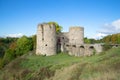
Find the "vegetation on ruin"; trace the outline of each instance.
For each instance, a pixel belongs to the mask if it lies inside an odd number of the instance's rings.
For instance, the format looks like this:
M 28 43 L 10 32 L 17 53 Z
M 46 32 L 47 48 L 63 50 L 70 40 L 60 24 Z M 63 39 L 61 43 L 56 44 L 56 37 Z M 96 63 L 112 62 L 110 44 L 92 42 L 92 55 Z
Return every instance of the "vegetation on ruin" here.
M 54 24 L 56 28 L 56 32 L 59 33 L 62 31 L 62 26 L 61 26 L 56 22 L 48 22 L 48 24 Z

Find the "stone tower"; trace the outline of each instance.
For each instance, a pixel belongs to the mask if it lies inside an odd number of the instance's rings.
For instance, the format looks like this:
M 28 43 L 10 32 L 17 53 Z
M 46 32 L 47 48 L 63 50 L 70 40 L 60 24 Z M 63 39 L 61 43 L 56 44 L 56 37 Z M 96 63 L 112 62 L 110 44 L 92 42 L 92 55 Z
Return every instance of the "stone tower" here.
M 69 32 L 69 42 L 70 44 L 79 45 L 84 44 L 84 39 L 83 41 L 84 37 L 84 28 L 82 27 L 70 27 Z
M 42 24 L 38 24 L 37 35 L 37 43 L 36 54 L 39 55 L 46 55 L 47 56 L 56 54 L 56 32 L 55 25 L 53 24 L 44 23 Z
M 83 41 L 84 37 L 84 28 L 82 27 L 70 27 L 69 32 L 69 47 L 70 45 L 69 51 L 69 55 L 71 55 L 80 56 L 83 50 L 81 51 L 80 45 L 83 45 L 84 43 L 84 39 Z

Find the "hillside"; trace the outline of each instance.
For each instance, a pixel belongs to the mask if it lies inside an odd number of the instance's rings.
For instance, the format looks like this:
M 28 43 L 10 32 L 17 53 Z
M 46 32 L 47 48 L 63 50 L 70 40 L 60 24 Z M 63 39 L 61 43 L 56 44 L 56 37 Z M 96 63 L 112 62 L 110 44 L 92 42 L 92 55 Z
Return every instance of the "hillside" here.
M 20 57 L 19 57 L 12 61 L 7 65 L 0 71 L 0 80 L 120 80 L 120 47 L 118 48 L 111 49 L 98 55 L 94 55 L 89 57 L 77 57 L 66 55 L 68 54 L 61 53 L 57 55 L 51 56 L 37 56 L 33 54 L 26 54 Z

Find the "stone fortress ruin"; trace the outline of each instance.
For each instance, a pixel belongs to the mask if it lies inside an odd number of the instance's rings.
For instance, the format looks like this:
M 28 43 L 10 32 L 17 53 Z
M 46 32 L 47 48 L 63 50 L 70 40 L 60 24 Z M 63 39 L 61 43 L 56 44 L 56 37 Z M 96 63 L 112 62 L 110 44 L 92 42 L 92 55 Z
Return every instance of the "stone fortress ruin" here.
M 42 23 L 43 24 L 38 24 L 37 31 L 37 41 L 36 54 L 39 55 L 44 55 L 48 56 L 57 54 L 59 52 L 68 53 L 69 55 L 78 56 L 89 56 L 96 53 L 98 54 L 98 53 L 102 52 L 102 46 L 99 44 L 84 44 L 84 28 L 82 27 L 76 26 L 78 27 L 74 26 L 76 27 L 70 27 L 69 32 L 66 32 L 56 33 L 56 28 L 54 24 Z

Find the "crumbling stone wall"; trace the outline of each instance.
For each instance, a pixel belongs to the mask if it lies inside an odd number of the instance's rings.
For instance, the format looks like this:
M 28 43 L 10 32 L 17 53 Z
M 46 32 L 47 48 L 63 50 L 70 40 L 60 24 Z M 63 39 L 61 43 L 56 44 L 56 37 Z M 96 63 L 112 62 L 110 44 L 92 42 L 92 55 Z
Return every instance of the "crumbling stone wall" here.
M 66 53 L 67 51 L 65 48 L 67 43 L 69 42 L 69 33 L 67 32 L 64 32 L 57 34 L 57 37 L 58 41 L 57 39 L 58 43 L 57 41 L 57 46 L 59 50 L 58 49 L 58 53 L 60 49 L 61 53 L 62 52 Z
M 64 32 L 57 34 L 56 33 L 55 25 L 46 23 L 42 23 L 44 24 L 40 24 L 38 25 L 37 34 L 37 45 L 36 54 L 39 55 L 48 55 L 46 56 L 57 54 L 57 52 L 61 51 L 62 52 L 70 54 L 68 55 L 81 56 L 90 56 L 94 54 L 94 53 L 98 53 L 102 52 L 102 46 L 99 44 L 84 44 L 84 28 L 82 27 L 76 26 L 78 27 L 74 26 L 76 27 L 70 27 L 69 32 Z
M 39 55 L 48 55 L 46 56 L 51 55 L 57 54 L 56 53 L 56 32 L 55 25 L 51 24 L 43 23 L 45 24 L 40 24 L 38 25 L 37 34 L 37 45 L 36 54 Z
M 75 27 L 70 27 L 69 32 L 69 43 L 72 44 L 77 45 L 84 44 L 84 39 L 83 41 L 84 37 L 84 28 L 82 27 L 77 27 L 79 26 Z

